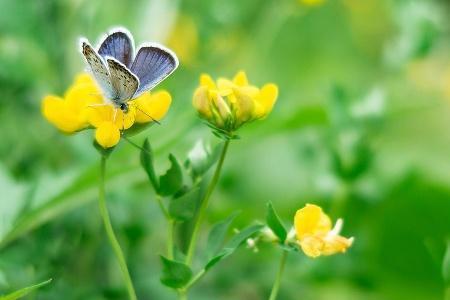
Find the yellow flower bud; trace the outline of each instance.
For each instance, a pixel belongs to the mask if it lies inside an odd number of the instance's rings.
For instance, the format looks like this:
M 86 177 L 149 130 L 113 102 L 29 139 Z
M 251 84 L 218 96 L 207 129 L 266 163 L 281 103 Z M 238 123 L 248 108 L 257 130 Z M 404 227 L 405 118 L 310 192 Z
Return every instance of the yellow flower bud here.
M 272 109 L 278 95 L 278 90 L 275 84 L 267 84 L 261 89 L 249 84 L 246 74 L 240 70 L 232 80 L 220 77 L 215 83 L 209 75 L 203 74 L 200 77 L 200 86 L 195 90 L 193 98 L 193 105 L 201 117 L 223 132 L 227 132 L 231 134 L 244 124 L 251 121 L 262 118 L 268 115 Z
M 194 91 L 193 101 L 193 105 L 195 109 L 199 112 L 200 116 L 208 120 L 212 117 L 211 106 L 210 108 L 209 92 L 207 87 L 205 86 L 201 86 Z

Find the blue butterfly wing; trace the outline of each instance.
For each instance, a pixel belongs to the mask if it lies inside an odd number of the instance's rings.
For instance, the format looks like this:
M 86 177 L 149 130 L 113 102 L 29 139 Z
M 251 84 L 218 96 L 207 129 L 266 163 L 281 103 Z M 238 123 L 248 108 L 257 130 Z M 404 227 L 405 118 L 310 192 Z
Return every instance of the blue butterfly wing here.
M 134 48 L 131 36 L 124 31 L 117 31 L 107 36 L 100 46 L 98 51 L 99 55 L 105 59 L 108 57 L 113 57 L 128 68 L 130 67 L 133 59 L 133 54 Z
M 86 39 L 81 39 L 82 54 L 84 55 L 85 59 L 89 66 L 92 74 L 103 93 L 106 98 L 111 99 L 116 93 L 112 84 L 111 79 L 110 73 L 102 58 L 98 54 L 90 45 Z
M 131 67 L 131 72 L 139 78 L 139 87 L 135 94 L 135 98 L 146 91 L 150 90 L 171 74 L 178 66 L 178 60 L 175 54 L 169 50 L 160 46 L 152 45 L 150 46 L 144 46 L 140 48 L 135 58 Z

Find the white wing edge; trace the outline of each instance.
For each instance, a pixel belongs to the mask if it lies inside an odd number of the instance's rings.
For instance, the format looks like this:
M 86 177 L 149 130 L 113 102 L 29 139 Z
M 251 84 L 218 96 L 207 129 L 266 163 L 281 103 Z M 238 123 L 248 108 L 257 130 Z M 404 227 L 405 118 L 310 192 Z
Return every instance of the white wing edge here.
M 175 68 L 166 76 L 168 76 L 172 73 L 178 68 L 179 64 L 179 60 L 175 52 L 174 51 L 159 43 L 155 42 L 145 42 L 140 44 L 136 52 L 136 56 L 138 52 L 139 54 L 139 50 L 144 47 L 153 47 L 158 48 L 167 52 L 175 59 Z

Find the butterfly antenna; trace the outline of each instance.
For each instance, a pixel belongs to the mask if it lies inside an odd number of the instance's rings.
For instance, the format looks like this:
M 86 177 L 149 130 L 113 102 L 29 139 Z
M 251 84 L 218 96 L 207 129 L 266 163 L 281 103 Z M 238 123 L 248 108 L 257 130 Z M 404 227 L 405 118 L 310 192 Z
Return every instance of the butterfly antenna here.
M 151 153 L 150 152 L 150 151 L 138 145 L 129 139 L 128 137 L 124 136 L 123 137 L 124 141 L 125 140 L 130 144 L 138 149 L 140 149 L 142 151 L 146 152 L 148 154 L 153 154 Z
M 151 120 L 159 125 L 161 125 L 161 123 L 160 122 L 149 115 L 144 111 L 139 108 L 138 105 L 135 105 L 136 109 L 137 109 L 144 114 L 150 118 Z
M 125 129 L 125 127 L 124 129 L 125 123 L 125 113 L 122 112 L 122 130 L 121 134 L 123 137 Z

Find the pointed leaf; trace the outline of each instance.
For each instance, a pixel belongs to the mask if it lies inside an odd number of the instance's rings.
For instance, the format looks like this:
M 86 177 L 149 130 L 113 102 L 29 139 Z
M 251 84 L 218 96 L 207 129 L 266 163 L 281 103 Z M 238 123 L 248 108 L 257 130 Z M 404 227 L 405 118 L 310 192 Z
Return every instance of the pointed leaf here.
M 149 142 L 146 138 L 143 144 L 140 156 L 140 161 L 142 166 L 146 172 L 153 187 L 158 194 L 159 189 L 159 185 L 157 177 L 154 170 L 153 157 L 153 153 Z
M 45 285 L 49 284 L 52 280 L 53 279 L 49 279 L 49 280 L 42 282 L 38 284 L 27 287 L 24 288 L 4 296 L 0 296 L 0 300 L 15 300 L 23 297 L 27 295 L 37 289 Z
M 233 254 L 235 250 L 251 236 L 255 233 L 261 230 L 265 226 L 257 224 L 259 225 L 251 225 L 247 227 L 234 236 L 218 254 L 209 260 L 205 266 L 205 270 L 209 269 L 225 258 Z
M 199 188 L 198 187 L 185 191 L 180 195 L 175 195 L 171 200 L 169 204 L 169 213 L 171 217 L 178 221 L 186 221 L 190 220 L 194 216 L 197 203 L 198 195 Z
M 267 224 L 269 227 L 279 239 L 282 245 L 285 241 L 287 236 L 287 232 L 282 223 L 280 219 L 274 209 L 270 201 L 267 205 L 267 213 L 266 220 Z
M 223 244 L 228 230 L 231 224 L 235 218 L 240 212 L 235 212 L 229 216 L 225 219 L 215 224 L 212 228 L 209 234 L 207 242 L 206 251 L 207 257 L 211 257 L 219 252 Z
M 181 288 L 187 284 L 192 277 L 192 271 L 186 264 L 168 259 L 162 256 L 160 256 L 163 266 L 161 279 L 161 283 L 169 287 L 177 289 L 177 288 Z
M 444 255 L 442 266 L 442 271 L 444 280 L 447 285 L 449 285 L 450 283 L 450 239 L 447 243 L 447 246 L 446 251 Z
M 182 187 L 183 181 L 181 168 L 176 158 L 170 153 L 169 158 L 171 163 L 170 167 L 164 175 L 160 176 L 160 185 L 159 194 L 163 196 L 167 196 L 175 194 Z
M 255 224 L 257 225 L 251 225 L 245 228 L 230 239 L 230 241 L 226 244 L 225 248 L 234 248 L 234 249 L 238 247 L 244 242 L 251 236 L 255 233 L 261 230 L 264 226 L 259 224 Z

